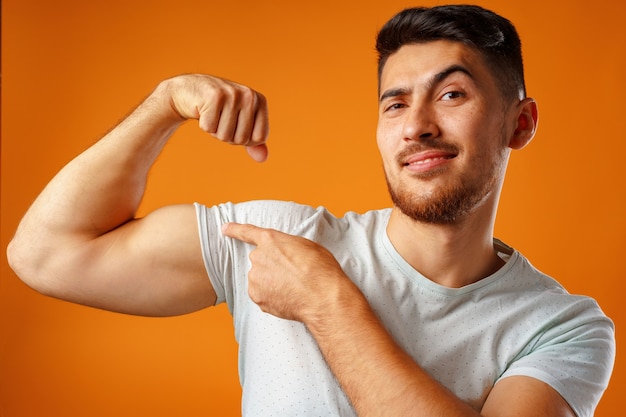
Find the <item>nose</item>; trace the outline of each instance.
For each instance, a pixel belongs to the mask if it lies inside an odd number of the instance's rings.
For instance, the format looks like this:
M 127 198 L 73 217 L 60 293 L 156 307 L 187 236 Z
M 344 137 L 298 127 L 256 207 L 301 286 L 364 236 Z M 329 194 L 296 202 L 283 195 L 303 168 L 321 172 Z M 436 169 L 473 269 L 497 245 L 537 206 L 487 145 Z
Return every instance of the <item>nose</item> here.
M 406 141 L 417 141 L 434 138 L 439 136 L 439 130 L 432 109 L 426 105 L 421 104 L 421 105 L 414 104 L 409 107 L 405 113 L 405 117 L 403 127 L 403 139 Z

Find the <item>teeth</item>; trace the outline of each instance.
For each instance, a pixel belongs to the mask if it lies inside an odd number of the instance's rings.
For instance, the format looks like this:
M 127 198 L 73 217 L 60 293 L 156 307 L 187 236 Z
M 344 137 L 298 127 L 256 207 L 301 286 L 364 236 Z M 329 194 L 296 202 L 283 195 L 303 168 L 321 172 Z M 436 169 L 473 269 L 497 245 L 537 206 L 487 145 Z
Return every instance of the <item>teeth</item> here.
M 434 158 L 429 158 L 422 160 L 416 161 L 411 163 L 410 165 L 413 165 L 424 164 L 432 161 L 446 159 L 443 157 L 436 157 Z

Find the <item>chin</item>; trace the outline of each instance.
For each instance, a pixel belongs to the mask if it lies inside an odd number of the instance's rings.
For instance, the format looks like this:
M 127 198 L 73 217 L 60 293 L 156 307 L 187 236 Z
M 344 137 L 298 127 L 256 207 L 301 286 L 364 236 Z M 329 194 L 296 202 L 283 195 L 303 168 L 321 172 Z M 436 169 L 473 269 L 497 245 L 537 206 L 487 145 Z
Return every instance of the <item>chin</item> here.
M 408 217 L 417 222 L 436 225 L 451 225 L 458 224 L 468 217 L 479 206 L 483 204 L 490 194 L 489 182 L 471 185 L 467 183 L 461 183 L 455 187 L 450 187 L 446 189 L 440 188 L 426 195 L 417 195 L 403 187 L 394 187 L 388 182 L 388 188 L 391 199 L 395 207 Z

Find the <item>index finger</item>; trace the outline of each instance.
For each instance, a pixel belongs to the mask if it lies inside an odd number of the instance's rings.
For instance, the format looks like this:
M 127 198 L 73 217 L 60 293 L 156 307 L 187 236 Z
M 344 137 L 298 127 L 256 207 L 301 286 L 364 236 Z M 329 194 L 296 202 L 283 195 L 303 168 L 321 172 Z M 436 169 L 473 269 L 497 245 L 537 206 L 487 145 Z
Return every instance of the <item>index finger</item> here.
M 222 224 L 222 235 L 239 240 L 250 244 L 257 245 L 259 233 L 265 229 L 249 224 L 242 224 L 233 222 Z

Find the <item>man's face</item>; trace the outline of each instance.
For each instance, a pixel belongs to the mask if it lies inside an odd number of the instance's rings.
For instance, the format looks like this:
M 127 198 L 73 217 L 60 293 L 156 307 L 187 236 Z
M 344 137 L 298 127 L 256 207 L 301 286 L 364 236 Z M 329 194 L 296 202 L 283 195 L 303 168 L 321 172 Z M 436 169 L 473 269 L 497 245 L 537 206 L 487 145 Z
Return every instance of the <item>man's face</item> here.
M 389 57 L 381 74 L 377 138 L 389 189 L 393 202 L 403 213 L 417 221 L 438 224 L 453 224 L 463 219 L 490 198 L 497 198 L 506 167 L 509 151 L 507 140 L 512 131 L 508 107 L 500 94 L 494 78 L 476 51 L 460 43 L 447 41 L 435 41 L 426 43 L 405 45 Z

